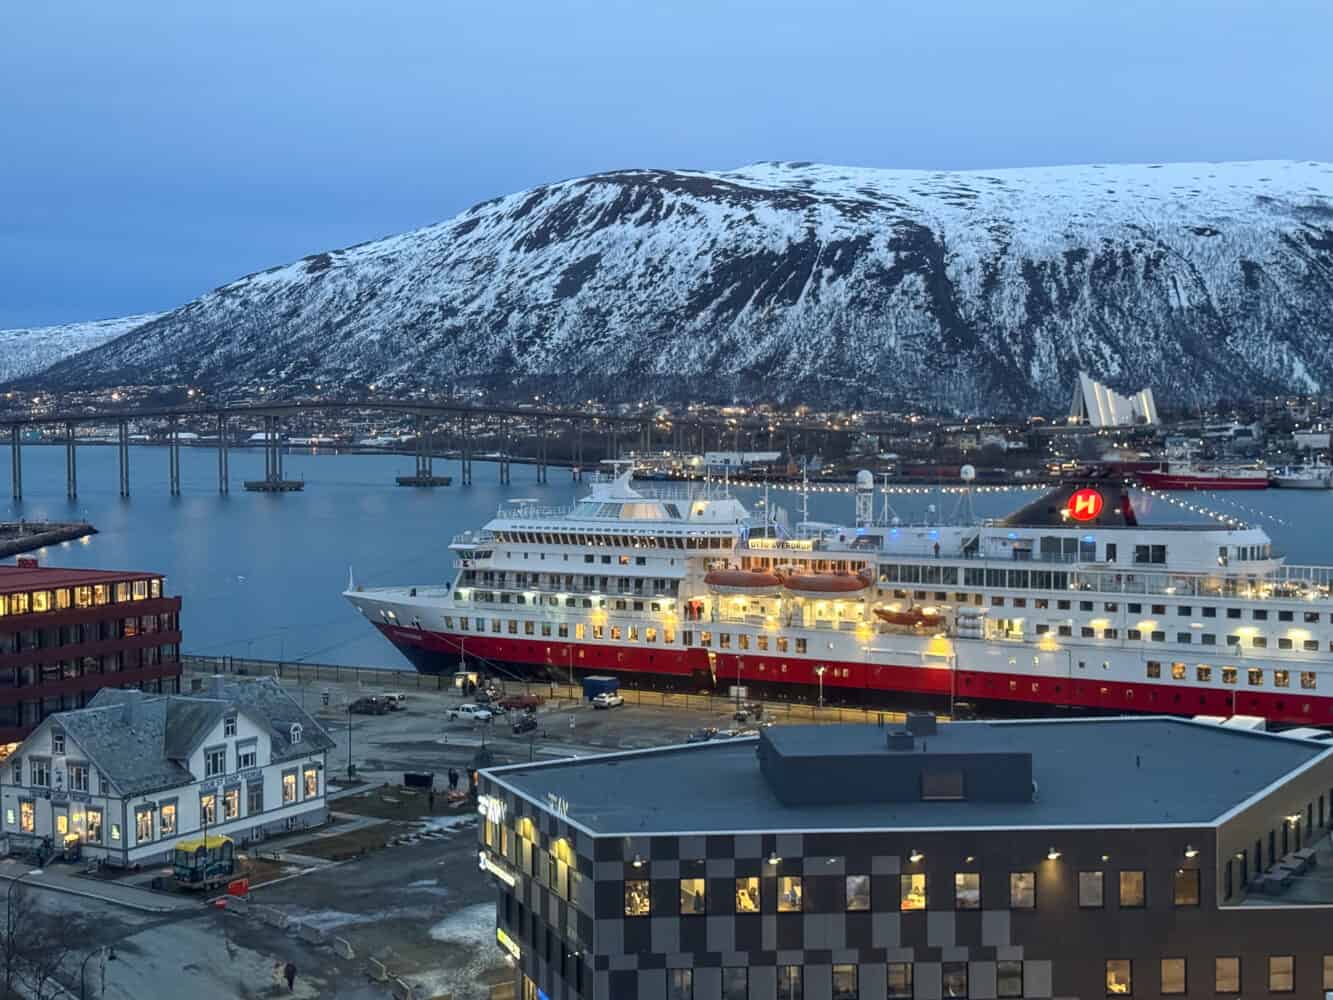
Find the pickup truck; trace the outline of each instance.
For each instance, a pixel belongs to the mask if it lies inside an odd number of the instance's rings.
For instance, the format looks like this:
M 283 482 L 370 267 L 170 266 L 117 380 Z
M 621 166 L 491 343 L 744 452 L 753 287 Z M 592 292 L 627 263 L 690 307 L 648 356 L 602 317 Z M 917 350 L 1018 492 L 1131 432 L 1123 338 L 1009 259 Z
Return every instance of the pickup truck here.
M 516 694 L 501 697 L 497 703 L 500 708 L 507 711 L 524 710 L 534 710 L 544 703 L 545 699 L 538 695 L 524 694 Z

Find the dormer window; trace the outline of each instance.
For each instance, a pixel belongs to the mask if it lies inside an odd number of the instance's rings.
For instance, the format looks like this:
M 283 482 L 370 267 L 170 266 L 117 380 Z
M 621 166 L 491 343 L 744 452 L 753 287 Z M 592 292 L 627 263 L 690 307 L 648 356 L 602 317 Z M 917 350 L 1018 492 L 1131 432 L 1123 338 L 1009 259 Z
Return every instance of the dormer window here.
M 235 715 L 230 715 L 224 718 L 224 737 L 235 737 L 237 733 L 237 719 Z
M 65 744 L 65 735 L 62 730 L 53 729 L 51 733 L 51 749 L 53 754 L 62 755 L 66 753 Z
M 298 723 L 293 723 L 290 728 L 290 743 L 294 745 L 302 742 L 303 727 Z

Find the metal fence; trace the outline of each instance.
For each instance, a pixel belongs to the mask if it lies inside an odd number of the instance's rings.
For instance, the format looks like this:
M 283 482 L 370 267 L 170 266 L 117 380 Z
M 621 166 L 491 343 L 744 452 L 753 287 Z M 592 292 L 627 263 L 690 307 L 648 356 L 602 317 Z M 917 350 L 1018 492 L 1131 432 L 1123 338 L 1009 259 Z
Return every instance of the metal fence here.
M 187 672 L 201 674 L 227 674 L 274 677 L 299 684 L 332 683 L 373 687 L 372 692 L 398 690 L 455 691 L 453 676 L 424 674 L 413 671 L 225 657 L 184 655 L 181 662 Z M 798 701 L 745 698 L 740 700 L 728 694 L 693 693 L 628 686 L 632 678 L 621 678 L 620 692 L 627 705 L 730 714 L 739 706 L 762 706 L 762 712 L 750 712 L 750 718 L 788 722 L 843 723 L 902 723 L 906 713 L 872 707 L 824 706 Z M 504 680 L 503 686 L 506 695 L 525 694 L 566 703 L 583 700 L 583 687 L 566 683 Z

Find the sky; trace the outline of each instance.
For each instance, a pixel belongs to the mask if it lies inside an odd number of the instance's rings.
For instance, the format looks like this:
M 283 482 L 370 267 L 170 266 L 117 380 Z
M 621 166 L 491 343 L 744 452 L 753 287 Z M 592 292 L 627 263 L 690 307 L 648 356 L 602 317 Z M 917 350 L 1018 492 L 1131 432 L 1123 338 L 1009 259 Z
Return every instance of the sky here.
M 170 309 L 238 276 L 315 252 L 429 225 L 488 198 L 556 179 L 625 167 L 730 168 L 761 160 L 803 160 L 899 168 L 960 169 L 1072 163 L 1252 159 L 1333 160 L 1333 76 L 1326 67 L 1333 9 L 1328 0 L 977 0 L 746 2 L 727 0 L 488 0 L 228 0 L 224 3 L 62 0 L 5 4 L 0 16 L 0 328 L 69 322 Z

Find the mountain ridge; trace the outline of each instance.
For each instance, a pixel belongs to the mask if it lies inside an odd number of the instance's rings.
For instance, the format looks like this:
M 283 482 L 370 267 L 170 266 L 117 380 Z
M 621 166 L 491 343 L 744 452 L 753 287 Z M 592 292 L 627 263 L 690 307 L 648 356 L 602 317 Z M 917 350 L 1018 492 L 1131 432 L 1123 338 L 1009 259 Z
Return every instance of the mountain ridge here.
M 763 163 L 728 171 L 621 170 L 555 182 L 480 203 L 443 223 L 303 259 L 239 278 L 112 341 L 61 362 L 28 381 L 50 387 L 187 382 L 230 392 L 289 392 L 366 387 L 408 391 L 463 382 L 577 398 L 753 398 L 858 405 L 930 404 L 966 412 L 1062 407 L 1078 369 L 1125 388 L 1149 384 L 1165 399 L 1190 404 L 1236 394 L 1318 390 L 1333 381 L 1333 165 L 1290 160 L 1211 164 L 1094 165 L 963 172 L 877 170 L 804 163 Z

